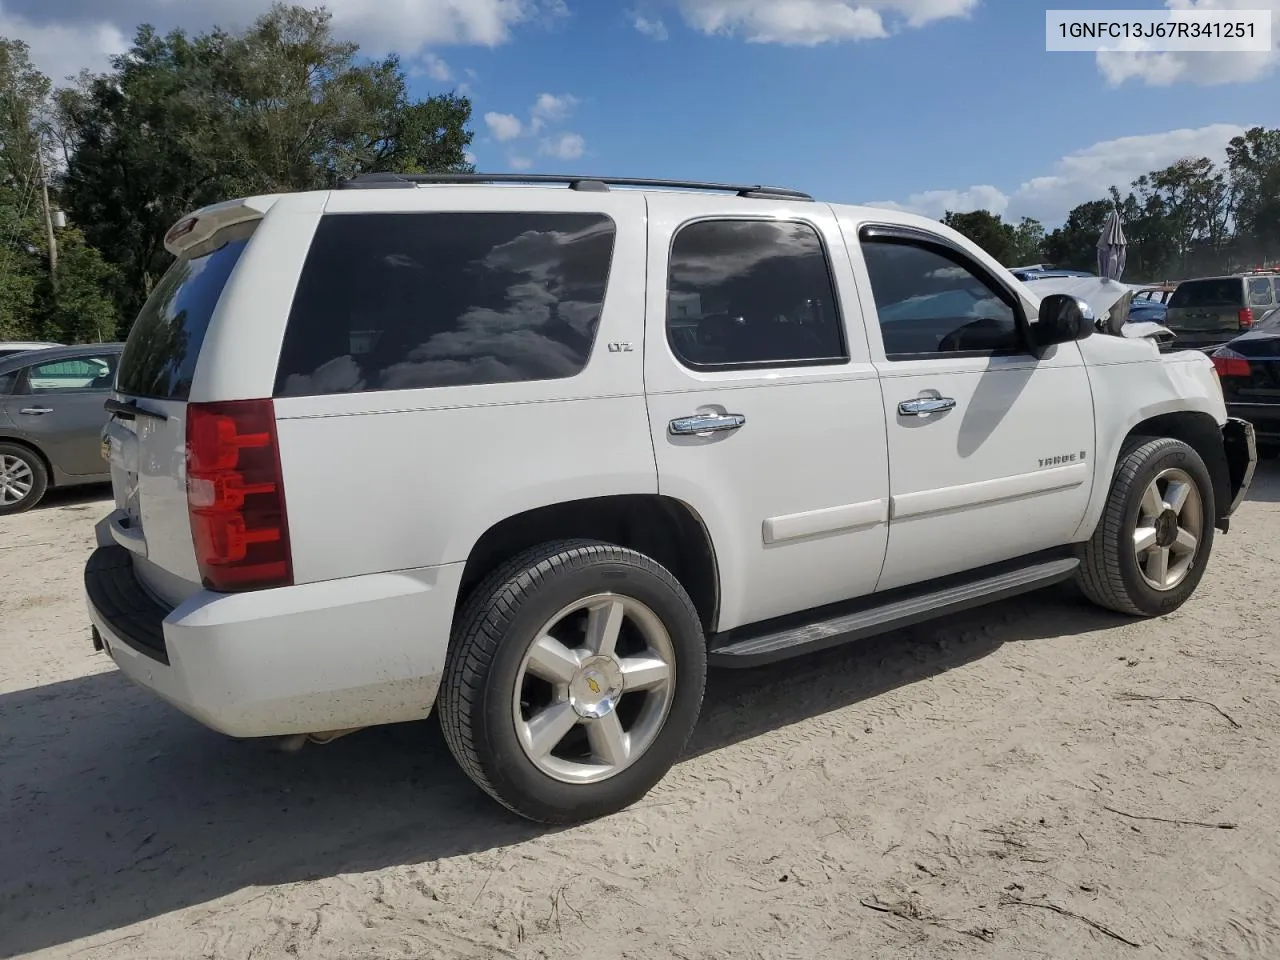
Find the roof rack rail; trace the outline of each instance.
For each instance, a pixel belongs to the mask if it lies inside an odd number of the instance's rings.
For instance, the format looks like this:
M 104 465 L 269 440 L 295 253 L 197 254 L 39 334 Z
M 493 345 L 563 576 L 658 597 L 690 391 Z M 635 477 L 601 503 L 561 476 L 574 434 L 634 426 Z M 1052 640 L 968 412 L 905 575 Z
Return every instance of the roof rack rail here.
M 761 185 L 748 185 L 694 181 L 612 177 L 594 177 L 548 174 L 494 174 L 460 173 L 427 174 L 397 173 L 373 173 L 359 175 L 338 183 L 340 189 L 412 188 L 422 185 L 471 184 L 562 184 L 573 190 L 588 192 L 608 192 L 611 186 L 659 189 L 678 189 L 729 192 L 743 198 L 813 200 L 812 196 L 797 190 Z

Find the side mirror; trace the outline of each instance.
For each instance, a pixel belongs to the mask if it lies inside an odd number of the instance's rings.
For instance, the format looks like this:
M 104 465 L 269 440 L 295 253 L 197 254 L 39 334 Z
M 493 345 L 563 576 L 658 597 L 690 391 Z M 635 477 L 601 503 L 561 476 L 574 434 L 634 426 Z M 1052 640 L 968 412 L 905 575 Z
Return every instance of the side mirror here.
M 1093 310 L 1086 301 L 1066 294 L 1052 294 L 1045 297 L 1040 304 L 1038 320 L 1032 327 L 1037 352 L 1042 355 L 1045 349 L 1053 345 L 1081 340 L 1088 337 L 1094 332 L 1096 320 Z

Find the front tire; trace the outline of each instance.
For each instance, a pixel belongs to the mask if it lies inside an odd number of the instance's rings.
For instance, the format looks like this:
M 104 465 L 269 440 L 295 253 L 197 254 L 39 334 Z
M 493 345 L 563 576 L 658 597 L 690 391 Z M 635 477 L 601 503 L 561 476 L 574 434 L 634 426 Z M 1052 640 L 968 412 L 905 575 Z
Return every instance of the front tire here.
M 706 682 L 705 638 L 696 610 L 680 583 L 657 562 L 632 550 L 596 541 L 566 541 L 533 547 L 502 566 L 477 587 L 457 619 L 439 699 L 439 714 L 447 745 L 466 773 L 484 790 L 515 813 L 538 822 L 560 824 L 591 820 L 627 807 L 645 795 L 679 758 L 696 723 Z
M 31 509 L 44 497 L 48 483 L 48 474 L 40 457 L 28 448 L 14 444 L 0 443 L 0 516 L 20 513 Z
M 1215 511 L 1214 491 L 1209 472 L 1199 454 L 1187 444 L 1169 437 L 1138 441 L 1122 455 L 1102 517 L 1092 538 L 1085 544 L 1077 580 L 1084 594 L 1095 604 L 1120 613 L 1146 617 L 1162 616 L 1176 610 L 1192 595 L 1201 580 L 1212 549 Z

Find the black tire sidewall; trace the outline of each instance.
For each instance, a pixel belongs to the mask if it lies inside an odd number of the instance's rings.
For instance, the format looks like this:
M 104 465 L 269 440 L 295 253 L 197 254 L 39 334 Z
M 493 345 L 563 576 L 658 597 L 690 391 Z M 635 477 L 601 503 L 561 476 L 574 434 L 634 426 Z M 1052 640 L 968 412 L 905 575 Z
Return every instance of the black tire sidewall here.
M 47 490 L 48 482 L 48 475 L 43 462 L 38 454 L 26 447 L 8 443 L 0 443 L 0 455 L 14 456 L 22 459 L 32 471 L 33 487 L 26 497 L 16 503 L 0 504 L 0 516 L 16 514 L 29 510 L 39 503 Z
M 553 574 L 525 596 L 508 623 L 484 682 L 477 728 L 480 763 L 497 794 L 516 807 L 521 814 L 545 821 L 590 819 L 628 806 L 650 790 L 679 758 L 697 720 L 705 685 L 706 661 L 704 635 L 687 597 L 664 579 L 635 563 L 602 558 L 589 565 Z M 578 600 L 603 592 L 621 593 L 645 604 L 660 618 L 668 630 L 676 656 L 675 696 L 656 740 L 634 764 L 608 780 L 590 784 L 567 784 L 540 771 L 527 756 L 517 737 L 512 712 L 514 685 L 524 656 L 536 634 L 558 611 Z
M 1119 566 L 1126 590 L 1136 605 L 1149 615 L 1160 616 L 1179 608 L 1196 589 L 1204 573 L 1211 554 L 1214 536 L 1215 501 L 1212 479 L 1201 457 L 1187 444 L 1176 442 L 1145 457 L 1127 490 L 1123 522 L 1117 544 Z M 1132 545 L 1139 515 L 1143 493 L 1159 473 L 1170 468 L 1180 469 L 1193 479 L 1202 502 L 1202 528 L 1198 533 L 1199 545 L 1189 573 L 1175 589 L 1159 592 L 1149 585 L 1140 570 Z

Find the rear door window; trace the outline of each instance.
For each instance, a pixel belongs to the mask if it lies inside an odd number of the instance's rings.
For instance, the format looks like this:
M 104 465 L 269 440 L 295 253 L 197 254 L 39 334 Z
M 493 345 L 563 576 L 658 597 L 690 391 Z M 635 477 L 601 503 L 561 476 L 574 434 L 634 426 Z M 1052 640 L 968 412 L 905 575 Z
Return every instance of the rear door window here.
M 26 392 L 34 395 L 92 391 L 105 391 L 111 388 L 115 376 L 117 357 L 113 353 L 66 358 L 27 367 Z
M 1265 277 L 1260 278 L 1252 278 L 1247 281 L 1247 293 L 1250 307 L 1265 307 L 1270 306 L 1275 302 L 1272 287 L 1272 279 Z
M 128 395 L 161 399 L 185 400 L 189 397 L 196 364 L 212 316 L 230 275 L 247 245 L 257 221 L 222 231 L 217 238 L 222 241 L 220 246 L 199 256 L 179 258 L 162 277 L 143 307 L 133 327 L 121 358 L 117 390 Z
M 322 218 L 302 272 L 281 351 L 275 388 L 278 397 L 323 395 L 560 379 L 576 376 L 588 363 L 602 311 L 615 239 L 615 223 L 604 214 L 531 212 L 443 212 L 439 213 L 331 214 Z
M 1243 284 L 1239 278 L 1219 278 L 1213 279 L 1187 281 L 1180 284 L 1173 294 L 1169 302 L 1170 308 L 1239 308 L 1243 306 Z

